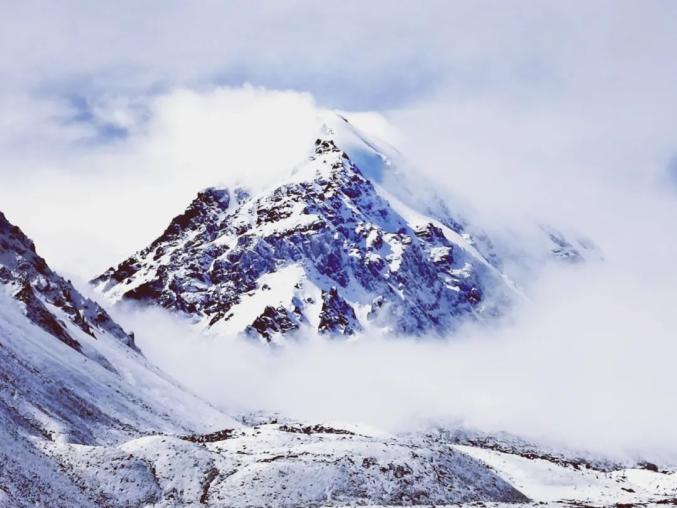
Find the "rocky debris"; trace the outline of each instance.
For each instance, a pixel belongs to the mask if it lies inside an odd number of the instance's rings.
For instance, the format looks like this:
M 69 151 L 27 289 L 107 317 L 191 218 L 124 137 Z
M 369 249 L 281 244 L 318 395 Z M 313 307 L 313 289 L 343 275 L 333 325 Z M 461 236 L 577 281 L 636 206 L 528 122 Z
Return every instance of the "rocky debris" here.
M 207 434 L 194 434 L 186 436 L 180 438 L 194 443 L 211 443 L 233 438 L 235 435 L 235 429 L 225 429 Z
M 202 494 L 199 500 L 200 504 L 207 505 L 209 500 L 209 490 L 213 481 L 218 477 L 219 473 L 218 469 L 214 468 L 208 469 L 208 471 L 203 482 L 202 490 Z
M 657 465 L 653 463 L 649 462 L 639 462 L 638 466 L 643 469 L 654 472 L 659 472 L 659 469 Z
M 355 433 L 347 430 L 324 426 L 319 424 L 302 426 L 302 425 L 283 424 L 278 427 L 280 431 L 292 433 L 300 433 L 308 435 L 315 434 L 327 434 L 350 435 L 356 435 Z

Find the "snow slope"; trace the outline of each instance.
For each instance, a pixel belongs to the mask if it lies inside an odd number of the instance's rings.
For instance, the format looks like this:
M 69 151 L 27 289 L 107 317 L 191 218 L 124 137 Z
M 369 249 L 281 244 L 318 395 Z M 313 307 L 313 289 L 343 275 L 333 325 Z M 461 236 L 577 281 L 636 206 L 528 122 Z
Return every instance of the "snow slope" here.
M 677 472 L 664 472 L 654 471 L 644 468 L 623 468 L 610 471 L 602 471 L 588 467 L 571 464 L 560 464 L 540 458 L 530 458 L 477 447 L 456 445 L 455 449 L 463 452 L 481 461 L 493 469 L 502 478 L 514 486 L 531 499 L 546 502 L 556 502 L 597 506 L 630 505 L 660 502 L 666 504 L 677 504 Z

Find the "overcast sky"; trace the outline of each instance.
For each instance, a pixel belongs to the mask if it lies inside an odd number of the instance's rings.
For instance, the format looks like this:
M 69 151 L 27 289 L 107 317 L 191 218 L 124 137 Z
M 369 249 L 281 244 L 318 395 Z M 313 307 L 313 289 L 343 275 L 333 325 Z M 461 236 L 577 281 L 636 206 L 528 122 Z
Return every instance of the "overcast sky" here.
M 2 209 L 33 236 L 54 265 L 87 277 L 148 242 L 201 186 L 228 182 L 239 166 L 249 173 L 273 173 L 294 159 L 292 151 L 272 161 L 251 150 L 236 149 L 262 142 L 295 147 L 305 144 L 313 107 L 384 114 L 409 160 L 451 192 L 470 196 L 479 213 L 499 217 L 505 210 L 540 208 L 545 215 L 572 217 L 598 199 L 583 182 L 600 180 L 609 187 L 671 185 L 677 180 L 674 88 L 677 81 L 677 5 L 668 1 L 625 2 L 429 1 L 424 3 L 404 2 L 219 2 L 139 1 L 122 2 L 50 1 L 0 2 L 0 174 L 6 183 L 0 190 Z M 512 195 L 527 186 L 540 192 L 523 193 L 517 201 Z
M 544 215 L 572 217 L 597 199 L 583 182 L 598 179 L 611 186 L 675 185 L 675 84 L 677 80 L 677 5 L 666 1 L 626 2 L 428 1 L 424 3 L 383 1 L 326 3 L 297 1 L 267 2 L 222 2 L 136 1 L 124 2 L 48 1 L 0 2 L 0 175 L 7 184 L 0 188 L 1 208 L 35 238 L 44 254 L 58 267 L 88 277 L 146 243 L 202 186 L 227 182 L 239 167 L 272 175 L 295 157 L 292 153 L 272 161 L 251 150 L 251 158 L 238 149 L 263 141 L 296 147 L 305 143 L 313 107 L 384 114 L 410 162 L 456 195 L 468 195 L 479 213 L 500 217 L 506 209 L 541 209 Z M 539 190 L 513 199 L 512 195 L 526 186 Z M 242 92 L 245 83 L 256 89 Z

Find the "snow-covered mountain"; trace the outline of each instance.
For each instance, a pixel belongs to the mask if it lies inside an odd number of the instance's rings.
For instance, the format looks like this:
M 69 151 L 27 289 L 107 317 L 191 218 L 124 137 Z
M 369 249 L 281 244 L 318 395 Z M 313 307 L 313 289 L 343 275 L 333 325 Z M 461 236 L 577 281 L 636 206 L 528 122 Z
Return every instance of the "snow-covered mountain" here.
M 184 213 L 174 218 L 164 232 L 147 247 L 93 280 L 94 285 L 113 301 L 130 300 L 154 304 L 187 315 L 213 333 L 231 334 L 245 332 L 270 341 L 285 333 L 305 328 L 332 335 L 349 335 L 369 327 L 399 334 L 443 334 L 453 330 L 465 319 L 479 319 L 499 313 L 520 291 L 500 269 L 500 260 L 485 235 L 473 236 L 438 198 L 421 199 L 392 162 L 398 153 L 368 140 L 340 116 L 325 122 L 307 160 L 295 167 L 289 176 L 253 195 L 244 189 L 210 188 L 200 192 Z M 564 238 L 556 248 L 570 247 L 569 259 L 579 254 Z

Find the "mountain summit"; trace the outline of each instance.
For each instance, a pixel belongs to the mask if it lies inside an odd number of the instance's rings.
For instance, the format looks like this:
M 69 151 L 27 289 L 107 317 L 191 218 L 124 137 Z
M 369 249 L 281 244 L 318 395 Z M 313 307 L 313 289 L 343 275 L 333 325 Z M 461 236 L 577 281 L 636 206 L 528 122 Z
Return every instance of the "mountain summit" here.
M 421 200 L 418 187 L 398 173 L 395 150 L 368 139 L 344 118 L 335 115 L 324 122 L 307 158 L 285 179 L 254 195 L 244 189 L 210 188 L 200 192 L 184 213 L 173 219 L 165 231 L 147 247 L 93 280 L 96 287 L 114 301 L 125 300 L 157 305 L 188 316 L 205 329 L 218 334 L 246 333 L 270 342 L 296 330 L 309 329 L 328 335 L 349 335 L 366 328 L 404 335 L 443 335 L 453 330 L 464 320 L 495 314 L 520 291 L 500 269 L 500 260 L 486 235 L 471 235 L 461 219 L 453 216 L 439 198 Z
M 330 335 L 349 335 L 372 325 L 390 332 L 408 334 L 442 334 L 454 329 L 463 318 L 475 318 L 494 308 L 487 297 L 494 289 L 509 290 L 500 273 L 479 253 L 451 216 L 442 221 L 410 208 L 366 175 L 375 167 L 364 170 L 335 141 L 354 132 L 344 119 L 345 128 L 336 136 L 337 129 L 325 126 L 308 159 L 296 167 L 288 179 L 254 196 L 242 189 L 207 189 L 199 193 L 183 214 L 176 217 L 162 234 L 146 248 L 95 279 L 94 284 L 115 301 L 123 299 L 155 304 L 185 314 L 217 333 L 245 332 L 268 340 L 305 327 Z M 365 142 L 362 153 L 385 162 L 385 158 L 372 145 Z

